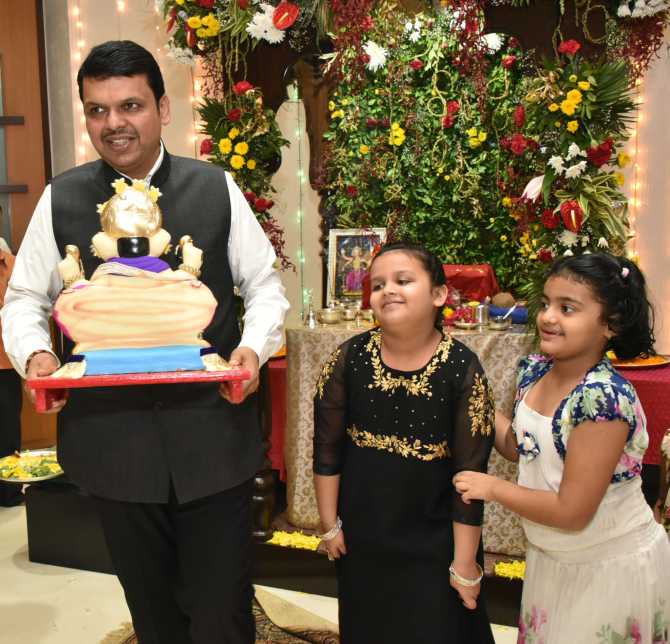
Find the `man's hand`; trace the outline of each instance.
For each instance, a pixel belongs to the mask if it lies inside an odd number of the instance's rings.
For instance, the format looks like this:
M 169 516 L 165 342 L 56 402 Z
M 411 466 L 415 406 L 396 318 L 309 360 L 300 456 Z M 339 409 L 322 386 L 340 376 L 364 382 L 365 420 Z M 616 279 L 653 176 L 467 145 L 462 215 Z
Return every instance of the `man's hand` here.
M 220 386 L 220 395 L 232 404 L 240 403 L 249 395 L 256 391 L 259 385 L 259 360 L 257 355 L 250 347 L 240 346 L 232 352 L 229 362 L 230 366 L 248 370 L 250 374 L 250 379 L 243 382 L 243 388 L 242 399 L 235 401 L 231 400 L 230 393 L 230 383 L 224 381 Z
M 26 378 L 27 380 L 38 377 L 48 376 L 52 374 L 59 366 L 55 357 L 50 353 L 45 351 L 36 354 L 30 359 L 27 367 Z M 50 414 L 59 412 L 67 402 L 67 398 L 64 398 L 56 400 L 52 400 L 49 408 L 44 413 Z M 24 388 L 30 399 L 34 407 L 35 404 L 35 391 L 24 384 Z

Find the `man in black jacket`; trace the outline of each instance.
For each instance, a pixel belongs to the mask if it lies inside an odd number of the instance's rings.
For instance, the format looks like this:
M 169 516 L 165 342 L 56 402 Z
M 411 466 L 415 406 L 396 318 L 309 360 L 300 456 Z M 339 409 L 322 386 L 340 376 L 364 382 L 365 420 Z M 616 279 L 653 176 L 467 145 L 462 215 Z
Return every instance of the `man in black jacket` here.
M 56 267 L 69 243 L 78 245 L 87 278 L 102 261 L 89 252 L 90 238 L 100 229 L 95 207 L 113 195 L 112 181 L 141 179 L 160 189 L 164 228 L 177 240 L 187 233 L 204 252 L 201 279 L 217 297 L 218 307 L 203 337 L 225 358 L 251 372 L 241 404 L 231 404 L 225 386 L 194 384 L 70 390 L 69 400 L 55 401 L 49 412 L 61 412 L 58 421 L 58 458 L 68 477 L 94 497 L 115 568 L 123 588 L 141 644 L 179 644 L 252 643 L 255 635 L 251 609 L 251 481 L 261 462 L 262 452 L 255 402 L 259 366 L 281 345 L 281 328 L 288 305 L 274 265 L 275 253 L 230 174 L 211 164 L 170 155 L 161 142 L 161 128 L 170 121 L 170 108 L 159 67 L 149 52 L 131 41 L 113 41 L 94 47 L 82 65 L 77 76 L 89 137 L 102 160 L 76 167 L 54 178 L 40 199 L 19 252 L 2 313 L 3 335 L 10 359 L 17 370 L 28 378 L 50 374 L 60 365 L 50 346 L 47 321 L 51 306 L 63 286 Z M 240 334 L 233 298 L 233 287 L 237 285 L 245 303 L 244 332 Z M 162 258 L 176 269 L 178 262 L 173 253 Z

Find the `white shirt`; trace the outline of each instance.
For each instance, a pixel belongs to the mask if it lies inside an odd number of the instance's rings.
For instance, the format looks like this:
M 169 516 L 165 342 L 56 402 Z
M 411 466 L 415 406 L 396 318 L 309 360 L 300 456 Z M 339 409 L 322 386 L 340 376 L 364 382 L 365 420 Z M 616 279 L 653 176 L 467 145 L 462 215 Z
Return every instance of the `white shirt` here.
M 0 315 L 2 320 L 2 337 L 8 357 L 19 374 L 24 378 L 27 358 L 35 351 L 44 350 L 52 353 L 49 320 L 53 304 L 63 287 L 57 264 L 62 260 L 54 237 L 51 207 L 51 186 L 47 185 L 39 200 L 19 249 Z M 258 355 L 261 366 L 281 346 L 283 324 L 289 304 L 284 295 L 285 290 L 273 265 L 276 258 L 273 248 L 251 210 L 246 199 L 230 175 L 225 173 L 230 197 L 231 223 L 227 251 L 233 282 L 239 289 L 245 307 L 243 332 L 240 345 L 251 348 Z M 148 183 L 162 163 L 164 155 L 162 143 L 159 157 L 146 178 Z

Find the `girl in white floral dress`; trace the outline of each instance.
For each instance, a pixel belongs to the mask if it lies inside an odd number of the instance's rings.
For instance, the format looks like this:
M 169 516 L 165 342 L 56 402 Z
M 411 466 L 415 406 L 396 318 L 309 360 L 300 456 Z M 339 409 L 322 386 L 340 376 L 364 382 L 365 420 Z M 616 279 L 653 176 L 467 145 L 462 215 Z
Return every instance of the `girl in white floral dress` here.
M 496 449 L 507 458 L 520 461 L 518 485 L 476 472 L 460 472 L 453 479 L 465 502 L 476 499 L 498 501 L 521 516 L 529 544 L 519 627 L 519 644 L 667 644 L 670 621 L 670 543 L 663 528 L 656 521 L 641 492 L 642 459 L 648 444 L 645 415 L 632 385 L 613 369 L 604 352 L 610 347 L 624 360 L 652 350 L 653 334 L 644 278 L 633 262 L 601 253 L 562 258 L 552 267 L 544 287 L 543 305 L 537 317 L 541 351 L 548 357 L 533 355 L 520 363 L 513 423 L 498 413 L 496 420 Z

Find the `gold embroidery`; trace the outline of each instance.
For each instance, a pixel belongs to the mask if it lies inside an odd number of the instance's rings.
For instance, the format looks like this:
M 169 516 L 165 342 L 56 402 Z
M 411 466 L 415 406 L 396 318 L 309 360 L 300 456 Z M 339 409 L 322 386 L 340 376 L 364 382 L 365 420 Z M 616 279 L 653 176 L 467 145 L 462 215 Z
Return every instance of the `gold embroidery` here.
M 335 364 L 341 352 L 340 347 L 332 353 L 324 364 L 317 382 L 315 395 L 318 395 L 319 399 L 323 399 L 323 392 L 325 384 L 327 383 L 334 369 Z
M 407 438 L 394 435 L 382 435 L 360 430 L 353 426 L 346 430 L 353 442 L 359 447 L 369 447 L 400 455 L 406 458 L 411 457 L 424 461 L 430 461 L 438 459 L 443 459 L 451 455 L 446 440 L 439 443 L 423 443 L 418 439 L 411 441 Z
M 371 357 L 371 362 L 373 369 L 373 383 L 368 385 L 370 389 L 378 387 L 383 391 L 394 391 L 400 387 L 404 387 L 410 395 L 432 397 L 431 387 L 428 381 L 430 377 L 437 369 L 440 363 L 444 363 L 448 358 L 453 341 L 450 336 L 443 338 L 436 350 L 434 357 L 419 375 L 415 374 L 408 378 L 404 376 L 393 376 L 383 368 L 381 360 L 381 335 L 380 331 L 373 331 L 366 348 Z
M 475 374 L 472 390 L 469 400 L 469 406 L 468 413 L 471 423 L 471 430 L 473 437 L 477 432 L 489 436 L 495 425 L 495 416 L 494 395 L 491 387 L 486 378 L 480 374 Z

